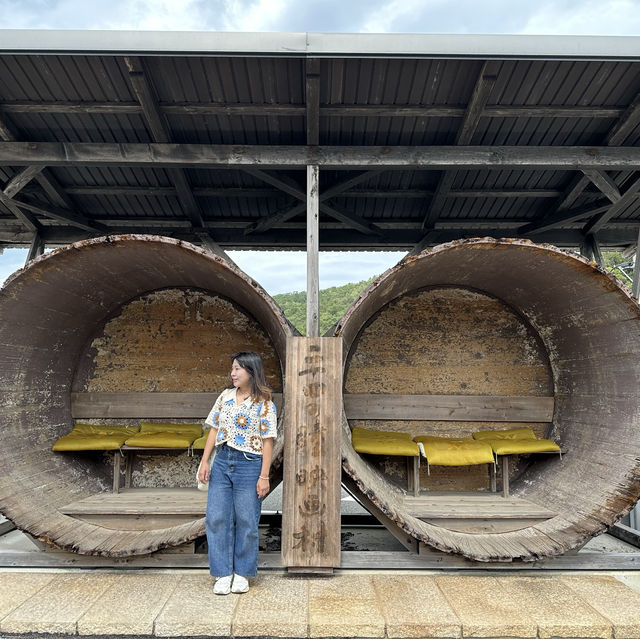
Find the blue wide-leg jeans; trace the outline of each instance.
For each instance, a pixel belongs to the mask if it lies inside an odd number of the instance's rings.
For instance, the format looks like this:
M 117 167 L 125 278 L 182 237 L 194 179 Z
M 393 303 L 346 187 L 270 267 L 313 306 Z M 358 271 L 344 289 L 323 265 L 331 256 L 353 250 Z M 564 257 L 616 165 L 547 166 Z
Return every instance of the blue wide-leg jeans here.
M 258 526 L 261 509 L 261 500 L 257 495 L 257 483 L 262 465 L 262 456 L 237 450 L 224 444 L 217 447 L 210 475 L 206 514 L 206 530 L 208 546 L 210 574 L 215 577 L 222 577 L 235 573 L 244 577 L 254 577 L 257 573 L 258 543 Z

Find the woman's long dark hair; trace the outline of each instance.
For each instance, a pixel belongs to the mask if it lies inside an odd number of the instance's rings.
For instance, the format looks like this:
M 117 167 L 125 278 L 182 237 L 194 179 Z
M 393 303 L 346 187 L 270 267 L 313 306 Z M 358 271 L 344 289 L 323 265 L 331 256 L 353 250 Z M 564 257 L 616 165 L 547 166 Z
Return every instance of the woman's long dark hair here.
M 238 365 L 249 373 L 250 377 L 250 393 L 254 402 L 262 401 L 267 402 L 271 400 L 272 394 L 270 387 L 267 385 L 262 360 L 259 354 L 255 352 L 239 352 L 230 356 L 231 361 L 237 361 Z M 234 388 L 233 383 L 228 388 Z

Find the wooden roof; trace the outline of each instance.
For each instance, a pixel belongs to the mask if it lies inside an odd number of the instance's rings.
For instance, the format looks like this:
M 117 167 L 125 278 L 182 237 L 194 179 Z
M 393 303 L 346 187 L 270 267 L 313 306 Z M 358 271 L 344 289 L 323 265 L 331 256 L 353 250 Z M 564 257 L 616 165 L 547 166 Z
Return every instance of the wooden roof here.
M 322 249 L 409 249 L 472 236 L 519 237 L 573 247 L 595 237 L 604 247 L 635 244 L 640 222 L 640 38 L 572 38 L 449 36 L 0 31 L 0 246 L 29 245 L 33 240 L 53 246 L 108 233 L 155 233 L 228 249 L 299 249 L 305 246 L 305 165 L 320 165 L 321 204 L 320 241 Z

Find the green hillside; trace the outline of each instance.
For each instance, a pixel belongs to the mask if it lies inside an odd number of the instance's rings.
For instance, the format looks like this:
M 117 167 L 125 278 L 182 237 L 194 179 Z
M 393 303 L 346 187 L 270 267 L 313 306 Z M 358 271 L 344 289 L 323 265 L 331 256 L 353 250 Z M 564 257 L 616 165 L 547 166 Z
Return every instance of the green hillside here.
M 320 326 L 320 335 L 322 335 L 338 321 L 361 292 L 375 277 L 368 280 L 320 290 L 319 297 L 320 316 L 319 320 Z M 286 317 L 304 336 L 306 332 L 306 292 L 295 292 L 291 293 L 274 295 L 275 300 L 283 310 Z

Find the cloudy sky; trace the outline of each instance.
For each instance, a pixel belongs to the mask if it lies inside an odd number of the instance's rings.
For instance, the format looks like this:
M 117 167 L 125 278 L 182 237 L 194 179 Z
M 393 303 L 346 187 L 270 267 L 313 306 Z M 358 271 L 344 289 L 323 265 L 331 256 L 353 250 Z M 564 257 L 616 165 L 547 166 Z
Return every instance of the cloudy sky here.
M 581 35 L 640 35 L 640 0 L 317 0 L 91 0 L 0 0 L 1 29 L 99 29 L 251 31 L 371 33 L 410 33 Z M 232 252 L 231 257 L 272 294 L 305 289 L 305 263 L 303 253 L 264 253 Z M 365 279 L 382 272 L 400 260 L 401 253 L 321 253 L 320 277 L 322 288 Z M 24 263 L 27 251 L 8 248 L 0 257 L 0 282 Z

